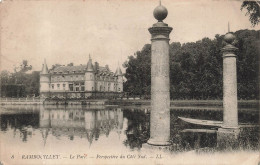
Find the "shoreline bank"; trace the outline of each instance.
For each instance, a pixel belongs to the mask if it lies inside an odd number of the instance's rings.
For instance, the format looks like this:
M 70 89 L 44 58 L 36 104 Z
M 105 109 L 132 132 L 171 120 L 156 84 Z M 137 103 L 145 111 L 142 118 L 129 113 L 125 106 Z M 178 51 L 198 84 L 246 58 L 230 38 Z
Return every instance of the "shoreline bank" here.
M 22 99 L 24 100 L 17 99 L 9 100 L 2 98 L 0 100 L 0 105 L 43 105 L 41 104 L 50 105 L 109 105 L 130 106 L 150 106 L 150 104 L 151 100 L 131 99 L 121 99 L 111 100 L 103 99 L 97 100 L 99 99 L 91 100 L 86 100 L 82 99 L 74 100 L 56 100 L 46 101 L 39 99 L 31 100 L 33 99 L 27 100 Z M 223 105 L 223 101 L 221 100 L 171 100 L 170 103 L 171 106 L 218 106 L 222 107 Z M 259 101 L 257 100 L 238 100 L 238 106 L 242 106 L 259 107 Z

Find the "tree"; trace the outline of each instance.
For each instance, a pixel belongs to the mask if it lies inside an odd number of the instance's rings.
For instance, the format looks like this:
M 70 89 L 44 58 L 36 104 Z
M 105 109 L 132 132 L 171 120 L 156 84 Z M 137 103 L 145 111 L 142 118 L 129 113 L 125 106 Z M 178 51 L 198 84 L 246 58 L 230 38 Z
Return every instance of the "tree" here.
M 6 70 L 3 70 L 0 74 L 0 84 L 8 84 L 9 82 L 10 76 L 10 72 Z
M 28 95 L 34 95 L 38 96 L 39 94 L 39 71 L 35 71 L 31 73 L 26 72 L 32 69 L 32 65 L 28 65 L 28 61 L 27 60 L 23 60 L 19 67 L 15 67 L 13 73 L 3 70 L 0 74 L 1 84 L 1 96 L 12 97 L 24 97 Z
M 150 44 L 146 44 L 141 51 L 137 51 L 134 55 L 128 57 L 128 62 L 127 60 L 124 64 L 125 69 L 126 67 L 126 72 L 125 76 L 127 80 L 124 85 L 124 89 L 131 95 L 150 95 L 151 77 L 151 46 Z
M 198 41 L 181 44 L 177 42 L 170 43 L 170 49 L 169 53 L 170 57 L 170 93 L 172 99 L 222 99 L 223 83 L 223 77 L 222 73 L 223 67 L 223 59 L 221 50 L 223 47 L 222 43 L 224 35 L 220 35 L 216 34 L 214 39 L 204 38 Z M 238 99 L 257 99 L 258 97 L 257 86 L 258 78 L 258 56 L 260 56 L 258 49 L 259 37 L 257 37 L 260 31 L 248 30 L 242 30 L 235 32 L 238 42 L 237 46 L 239 50 L 236 52 L 237 58 L 238 94 Z M 129 57 L 123 66 L 126 68 L 126 72 L 125 76 L 127 80 L 125 84 L 125 91 L 137 95 L 150 95 L 151 81 L 151 75 L 150 71 L 151 63 L 151 45 L 146 44 L 141 51 L 137 51 L 135 55 Z
M 24 73 L 32 69 L 32 66 L 30 65 L 28 65 L 28 61 L 27 60 L 23 60 L 19 67 L 15 67 L 14 70 L 15 72 L 19 72 Z
M 246 15 L 249 15 L 249 19 L 253 27 L 254 26 L 258 25 L 258 24 L 260 21 L 260 2 L 257 1 L 257 0 L 255 1 L 243 1 L 242 5 L 241 6 L 241 10 L 243 10 L 245 8 L 247 10 Z

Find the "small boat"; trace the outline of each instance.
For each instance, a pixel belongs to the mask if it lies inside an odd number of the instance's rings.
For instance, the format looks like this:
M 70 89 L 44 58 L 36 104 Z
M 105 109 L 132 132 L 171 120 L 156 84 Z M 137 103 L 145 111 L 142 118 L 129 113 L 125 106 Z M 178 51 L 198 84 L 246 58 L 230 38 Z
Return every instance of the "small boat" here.
M 223 123 L 222 121 L 207 120 L 195 119 L 190 118 L 178 117 L 180 119 L 186 122 L 198 125 L 212 126 L 217 127 L 222 127 Z
M 200 125 L 211 126 L 218 127 L 222 127 L 223 125 L 223 121 L 207 120 L 196 119 L 181 117 L 177 117 L 180 119 L 186 122 L 193 124 Z M 259 124 L 242 123 L 241 123 L 239 123 L 239 127 L 241 128 L 252 127 L 259 127 Z
M 215 133 L 218 131 L 215 129 L 185 129 L 180 132 L 186 133 L 188 132 L 195 133 Z

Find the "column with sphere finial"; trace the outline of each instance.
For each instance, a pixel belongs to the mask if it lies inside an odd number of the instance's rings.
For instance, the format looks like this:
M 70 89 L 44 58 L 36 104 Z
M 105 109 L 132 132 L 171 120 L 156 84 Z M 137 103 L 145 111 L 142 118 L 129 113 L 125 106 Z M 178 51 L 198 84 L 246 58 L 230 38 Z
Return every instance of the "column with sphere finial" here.
M 160 5 L 155 8 L 153 14 L 158 21 L 157 23 L 153 24 L 154 25 L 148 29 L 151 34 L 151 103 L 150 126 L 150 138 L 147 143 L 151 145 L 162 146 L 166 146 L 170 144 L 170 95 L 169 64 L 169 35 L 172 30 L 172 28 L 162 21 L 167 17 L 168 12 L 166 8 L 160 4 Z
M 238 122 L 238 113 L 237 92 L 237 78 L 236 61 L 236 57 L 235 52 L 237 49 L 235 46 L 236 40 L 235 36 L 232 33 L 228 32 L 224 37 L 222 52 L 223 52 L 223 126 L 219 129 L 218 130 L 218 145 L 221 146 L 227 146 L 227 144 L 229 144 L 234 145 L 230 143 L 235 141 L 235 140 L 238 136 L 239 131 Z

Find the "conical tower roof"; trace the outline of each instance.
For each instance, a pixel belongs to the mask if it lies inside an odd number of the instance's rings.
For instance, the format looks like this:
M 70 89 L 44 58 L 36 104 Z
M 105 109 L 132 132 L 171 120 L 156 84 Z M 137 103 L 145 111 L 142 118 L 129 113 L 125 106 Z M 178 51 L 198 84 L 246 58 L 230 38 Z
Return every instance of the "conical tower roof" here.
M 86 71 L 90 71 L 88 72 L 94 71 L 93 65 L 92 64 L 92 60 L 89 54 L 89 60 L 87 64 L 87 68 Z
M 115 75 L 120 76 L 122 76 L 123 75 L 120 67 L 119 68 L 119 63 L 118 66 L 116 70 Z
M 44 63 L 42 69 L 41 74 L 48 74 L 48 68 L 46 63 L 46 59 L 44 59 Z

